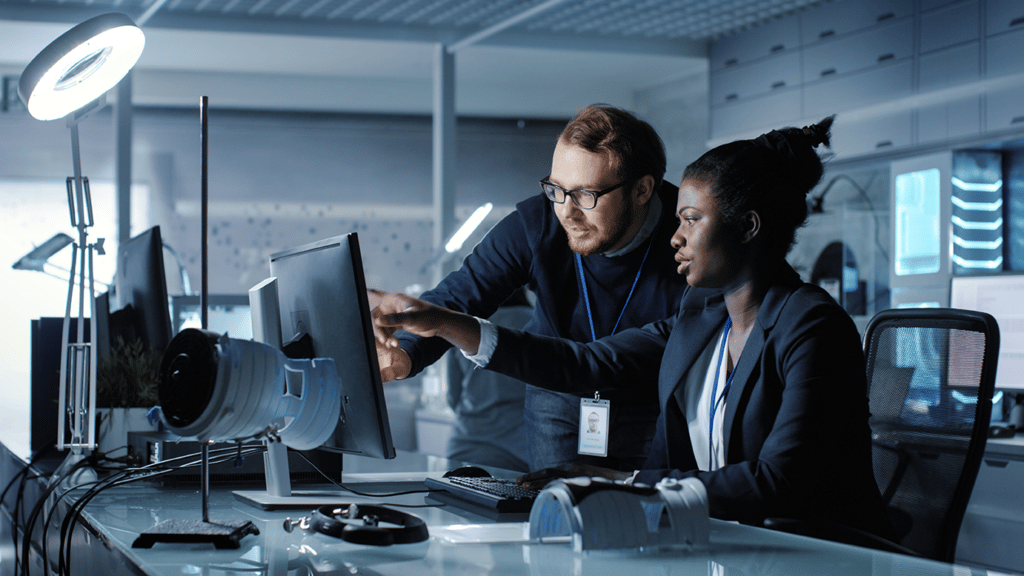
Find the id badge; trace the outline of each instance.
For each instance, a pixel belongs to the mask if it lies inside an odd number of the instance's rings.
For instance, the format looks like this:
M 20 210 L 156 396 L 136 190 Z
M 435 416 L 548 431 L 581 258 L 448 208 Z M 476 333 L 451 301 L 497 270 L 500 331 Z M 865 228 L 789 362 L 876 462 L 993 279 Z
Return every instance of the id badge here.
M 610 404 L 609 400 L 600 400 L 598 396 L 593 399 L 587 398 L 581 399 L 580 410 L 580 423 L 578 453 L 603 457 L 607 456 Z

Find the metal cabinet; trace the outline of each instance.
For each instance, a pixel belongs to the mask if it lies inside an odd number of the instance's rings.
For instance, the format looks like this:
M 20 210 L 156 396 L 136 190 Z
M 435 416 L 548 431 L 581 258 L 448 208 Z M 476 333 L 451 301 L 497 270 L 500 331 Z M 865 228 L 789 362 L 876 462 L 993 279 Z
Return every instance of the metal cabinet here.
M 911 16 L 914 10 L 914 0 L 857 0 L 823 5 L 802 14 L 802 43 L 806 45 L 840 36 L 889 21 Z
M 819 43 L 803 50 L 803 78 L 805 82 L 832 77 L 873 67 L 883 63 L 911 58 L 913 51 L 913 21 L 905 19 L 901 21 L 892 23 L 831 41 Z
M 1024 29 L 1024 4 L 1018 0 L 987 0 L 986 7 L 986 21 L 985 34 L 991 36 L 1015 30 Z
M 980 45 L 978 41 L 969 43 L 920 56 L 918 63 L 918 93 L 926 93 L 941 89 L 978 81 L 981 77 L 981 68 Z
M 801 102 L 799 89 L 794 89 L 726 105 L 711 108 L 711 138 L 732 137 L 742 134 L 756 136 L 758 130 L 794 124 L 801 118 Z
M 792 17 L 777 20 L 741 33 L 725 37 L 715 42 L 710 48 L 709 65 L 712 72 L 747 63 L 790 50 L 794 50 L 800 47 L 799 22 L 798 18 Z
M 960 1 L 961 0 L 920 0 L 920 9 L 922 12 L 927 11 L 938 8 Z
M 990 90 L 986 94 L 986 119 L 985 128 L 986 132 L 997 132 L 1024 127 L 1024 99 L 1021 95 L 1024 91 L 1024 84 L 1017 84 Z
M 1024 72 L 1024 61 L 1021 57 L 1021 47 L 1024 42 L 1024 28 L 1019 30 L 986 39 L 986 49 L 985 68 L 986 76 L 990 78 Z
M 836 121 L 832 148 L 838 157 L 846 157 L 885 151 L 895 148 L 906 147 L 912 143 L 912 116 L 909 110 L 846 120 L 840 114 Z
M 952 100 L 948 100 L 934 104 L 920 106 L 918 110 L 918 119 L 917 142 L 922 143 L 940 142 L 977 135 L 981 133 L 981 97 L 976 96 Z
M 867 71 L 846 75 L 833 79 L 805 85 L 804 90 L 804 116 L 815 117 L 856 109 L 911 96 L 913 92 L 912 61 L 903 61 Z
M 782 55 L 761 62 L 729 68 L 711 76 L 709 98 L 712 106 L 731 102 L 765 94 L 789 87 L 797 87 L 801 84 L 800 67 L 800 55 L 797 51 Z
M 960 2 L 929 12 L 923 13 L 920 18 L 920 31 L 919 52 L 926 53 L 979 39 L 980 33 L 980 18 L 978 1 Z
M 846 0 L 822 5 L 713 43 L 711 50 L 711 139 L 722 140 L 748 135 L 763 127 L 810 122 L 836 112 L 839 116 L 836 135 L 844 156 L 977 137 L 984 133 L 1005 134 L 1024 130 L 1024 58 L 1019 57 L 1024 43 L 1024 3 L 1020 0 Z M 867 131 L 874 126 L 881 131 L 872 137 Z

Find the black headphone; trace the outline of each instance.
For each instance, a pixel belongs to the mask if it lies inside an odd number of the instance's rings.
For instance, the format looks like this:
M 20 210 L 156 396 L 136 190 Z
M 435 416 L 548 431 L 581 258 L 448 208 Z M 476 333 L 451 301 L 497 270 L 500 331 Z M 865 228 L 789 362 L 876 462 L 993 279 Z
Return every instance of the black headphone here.
M 419 543 L 428 539 L 429 533 L 425 522 L 415 515 L 379 506 L 350 504 L 337 506 L 323 506 L 314 510 L 309 521 L 309 529 L 351 543 L 378 546 L 388 546 L 394 544 Z M 379 526 L 381 522 L 393 524 L 397 527 Z M 361 520 L 361 524 L 351 522 Z

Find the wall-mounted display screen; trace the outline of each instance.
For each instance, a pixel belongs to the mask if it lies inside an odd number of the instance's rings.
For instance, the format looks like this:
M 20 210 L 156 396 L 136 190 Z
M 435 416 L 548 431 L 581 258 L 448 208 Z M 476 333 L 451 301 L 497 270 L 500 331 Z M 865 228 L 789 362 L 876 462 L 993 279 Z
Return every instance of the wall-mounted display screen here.
M 894 266 L 895 274 L 899 276 L 937 273 L 940 269 L 941 246 L 940 237 L 941 215 L 940 172 L 937 168 L 895 175 L 894 203 L 895 243 Z

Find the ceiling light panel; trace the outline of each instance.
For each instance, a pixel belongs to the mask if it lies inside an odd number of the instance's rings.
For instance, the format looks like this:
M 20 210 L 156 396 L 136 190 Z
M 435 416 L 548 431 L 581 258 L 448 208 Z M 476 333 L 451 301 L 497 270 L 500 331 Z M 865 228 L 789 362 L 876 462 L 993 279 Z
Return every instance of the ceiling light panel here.
M 391 32 L 397 27 L 435 28 L 467 34 L 507 21 L 541 4 L 547 0 L 168 0 L 157 12 L 197 18 L 195 28 L 211 29 L 209 19 L 229 16 L 235 19 L 236 30 L 243 31 L 245 19 L 252 19 L 254 27 L 265 33 L 267 24 L 279 21 L 337 24 L 349 27 L 364 25 L 371 29 L 387 26 Z M 825 0 L 568 0 L 511 26 L 509 31 L 602 37 L 705 40 L 732 33 L 829 1 Z M 140 13 L 159 0 L 88 0 L 89 8 L 111 8 L 129 14 Z M 37 12 L 51 11 L 56 17 L 71 4 L 65 0 L 0 0 L 0 5 L 21 5 Z M 853 2 L 860 0 L 835 0 Z

